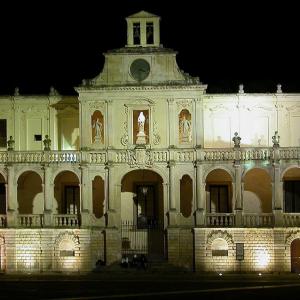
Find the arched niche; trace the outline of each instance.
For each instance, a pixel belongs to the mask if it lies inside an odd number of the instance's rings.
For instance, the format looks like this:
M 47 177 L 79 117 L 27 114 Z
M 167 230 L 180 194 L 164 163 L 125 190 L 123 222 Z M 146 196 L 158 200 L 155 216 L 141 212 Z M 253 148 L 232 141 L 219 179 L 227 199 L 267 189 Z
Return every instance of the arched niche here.
M 104 214 L 104 208 L 105 210 L 104 203 L 104 180 L 99 176 L 95 176 L 95 177 L 92 183 L 92 187 L 93 207 L 93 212 L 96 218 L 101 218 Z
M 283 180 L 284 206 L 284 211 L 289 213 L 299 213 L 300 211 L 300 168 L 296 167 L 292 168 L 290 168 L 284 172 L 283 176 Z
M 91 133 L 92 131 L 91 138 L 92 138 L 91 143 L 94 144 L 103 144 L 104 142 L 104 118 L 102 113 L 98 110 L 96 110 L 91 117 Z
M 180 211 L 182 215 L 186 218 L 191 216 L 192 212 L 193 189 L 193 180 L 187 175 L 183 175 L 180 181 Z
M 192 119 L 191 114 L 187 109 L 183 109 L 179 114 L 178 119 L 179 131 L 178 129 L 179 139 L 179 143 L 182 144 L 191 143 L 192 141 Z

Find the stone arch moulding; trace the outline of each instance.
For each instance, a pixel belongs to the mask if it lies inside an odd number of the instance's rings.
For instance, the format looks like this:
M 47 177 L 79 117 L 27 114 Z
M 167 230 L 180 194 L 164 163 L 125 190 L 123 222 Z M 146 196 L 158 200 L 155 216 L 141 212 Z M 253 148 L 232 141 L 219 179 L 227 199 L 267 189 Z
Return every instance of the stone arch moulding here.
M 206 179 L 209 174 L 210 173 L 215 170 L 219 169 L 223 170 L 229 174 L 231 178 L 232 181 L 234 181 L 234 175 L 233 170 L 227 167 L 223 166 L 219 165 L 221 166 L 215 166 L 207 168 L 203 173 L 203 179 L 202 177 L 203 182 L 206 182 Z
M 234 245 L 234 241 L 232 235 L 230 234 L 226 231 L 219 230 L 215 230 L 211 232 L 210 232 L 207 237 L 207 245 L 210 249 L 211 247 L 211 245 L 214 240 L 219 238 L 223 239 L 227 242 L 229 251 L 230 250 L 232 250 Z
M 293 231 L 289 232 L 289 233 L 286 238 L 285 243 L 286 246 L 289 247 L 290 247 L 292 242 L 294 241 L 292 240 L 299 239 L 300 239 L 300 230 L 296 230 L 298 231 Z
M 18 170 L 17 171 L 15 174 L 15 181 L 17 182 L 20 177 L 21 176 L 25 173 L 28 172 L 32 172 L 37 174 L 40 178 L 42 183 L 44 182 L 44 176 L 43 171 L 42 169 L 32 168 L 24 167 L 26 168 L 22 168 Z
M 259 166 L 257 166 L 247 169 L 243 169 L 242 173 L 242 177 L 241 179 L 243 183 L 244 181 L 244 179 L 247 174 L 251 171 L 255 170 L 256 169 L 262 170 L 269 176 L 272 181 L 273 181 L 273 176 L 272 172 L 270 168 L 267 168 Z
M 163 181 L 163 183 L 168 183 L 168 175 L 161 167 L 155 166 L 150 167 L 152 168 L 144 168 L 144 170 L 151 171 L 158 174 L 162 179 Z M 124 167 L 120 170 L 117 180 L 114 182 L 120 183 L 120 185 L 123 179 L 129 172 L 137 170 L 143 170 L 140 168 L 131 168 L 128 166 L 127 165 L 125 169 Z
M 295 164 L 288 166 L 281 171 L 281 173 L 280 177 L 281 181 L 282 181 L 285 174 L 290 170 L 294 168 L 296 168 L 300 169 L 300 166 Z
M 80 245 L 79 236 L 72 232 L 68 231 L 69 232 L 63 232 L 61 233 L 56 237 L 54 246 L 56 250 L 58 250 L 60 245 L 62 241 L 66 240 L 70 241 L 74 244 L 75 250 L 79 250 Z
M 51 182 L 54 183 L 55 178 L 61 173 L 67 171 L 71 172 L 75 174 L 80 184 L 81 182 L 81 173 L 79 168 L 74 167 L 62 166 L 63 167 L 59 167 L 52 173 L 52 177 Z

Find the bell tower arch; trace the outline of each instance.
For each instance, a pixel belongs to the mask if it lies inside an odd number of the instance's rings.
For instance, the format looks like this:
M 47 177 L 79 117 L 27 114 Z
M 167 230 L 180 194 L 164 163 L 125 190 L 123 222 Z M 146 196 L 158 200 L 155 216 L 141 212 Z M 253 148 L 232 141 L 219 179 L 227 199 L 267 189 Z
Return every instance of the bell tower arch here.
M 145 11 L 141 11 L 137 13 L 130 16 L 126 18 L 127 24 L 127 43 L 126 47 L 160 47 L 160 17 Z

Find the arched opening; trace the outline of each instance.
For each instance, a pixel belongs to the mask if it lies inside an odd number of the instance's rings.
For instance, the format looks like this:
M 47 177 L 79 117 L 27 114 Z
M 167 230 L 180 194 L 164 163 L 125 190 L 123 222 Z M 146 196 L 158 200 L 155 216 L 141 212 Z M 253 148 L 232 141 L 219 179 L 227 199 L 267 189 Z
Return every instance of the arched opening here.
M 207 204 L 207 211 L 210 213 L 228 213 L 232 212 L 233 207 L 232 202 L 232 179 L 228 172 L 222 169 L 214 169 L 207 175 L 206 180 Z
M 1 173 L 0 174 L 0 215 L 2 215 L 6 214 L 7 209 L 6 204 L 6 194 L 5 179 Z M 2 218 L 0 221 L 0 228 L 2 224 Z
M 186 218 L 191 216 L 192 210 L 193 190 L 193 182 L 189 175 L 185 175 L 181 178 L 180 183 L 180 211 L 182 215 Z
M 160 175 L 150 170 L 135 170 L 126 174 L 122 179 L 121 198 L 122 239 L 122 250 L 123 254 L 146 254 L 152 257 L 162 257 L 164 254 L 164 223 L 163 186 L 163 181 Z
M 59 214 L 80 214 L 80 195 L 79 180 L 77 176 L 73 172 L 69 171 L 63 171 L 57 175 L 54 181 L 54 197 L 56 201 L 56 208 L 54 204 L 54 210 Z
M 298 273 L 300 272 L 300 238 L 293 240 L 291 244 L 291 272 Z
M 99 176 L 96 176 L 93 181 L 92 183 L 93 193 L 92 192 L 93 200 L 93 212 L 96 217 L 97 218 L 101 218 L 104 214 L 104 183 L 103 179 Z
M 244 190 L 243 192 L 244 210 L 245 213 L 272 213 L 272 193 L 271 178 L 269 174 L 265 170 L 257 168 L 253 169 L 249 170 L 246 174 L 244 178 Z
M 300 211 L 300 168 L 291 168 L 291 169 L 284 173 L 283 180 L 284 202 L 284 211 L 288 213 L 299 213 Z
M 17 182 L 17 194 L 18 208 L 19 214 L 43 214 L 44 208 L 44 197 L 43 193 L 42 180 L 40 176 L 35 172 L 31 171 L 27 171 L 20 175 Z

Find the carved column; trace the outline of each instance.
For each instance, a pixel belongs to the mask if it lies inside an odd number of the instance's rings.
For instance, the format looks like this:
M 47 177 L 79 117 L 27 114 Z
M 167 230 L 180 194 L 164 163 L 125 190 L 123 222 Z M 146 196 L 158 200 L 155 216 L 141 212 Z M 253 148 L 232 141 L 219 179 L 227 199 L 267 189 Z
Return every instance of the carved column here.
M 105 142 L 105 146 L 106 144 L 108 148 L 111 148 L 113 144 L 113 123 L 110 121 L 113 120 L 113 113 L 112 100 L 107 100 L 106 103 L 106 109 L 105 128 L 105 136 L 104 134 Z
M 203 146 L 204 137 L 204 133 L 203 114 L 203 103 L 202 99 L 197 98 L 196 100 L 195 98 L 196 114 L 196 128 L 194 129 L 192 129 L 196 131 L 196 147 Z
M 53 206 L 54 190 L 54 186 L 53 182 L 49 181 L 51 180 L 51 170 L 49 166 L 45 165 L 44 168 L 44 182 L 43 186 L 44 196 L 44 225 L 47 226 L 51 226 L 52 224 L 52 214 Z
M 13 227 L 17 226 L 17 211 L 18 207 L 17 200 L 17 182 L 15 182 L 15 174 L 14 169 L 12 165 L 8 166 L 7 167 L 7 196 L 6 194 L 7 200 L 7 226 L 9 227 Z
M 168 165 L 169 171 L 169 214 L 168 212 L 169 218 L 169 225 L 177 225 L 177 211 L 176 207 L 175 188 L 174 190 L 175 182 L 175 176 L 174 171 L 175 165 L 175 161 L 171 160 L 173 161 L 169 161 Z
M 195 220 L 196 226 L 203 226 L 205 225 L 205 221 L 206 203 L 204 195 L 205 187 L 205 183 L 204 185 L 202 181 L 203 179 L 203 167 L 201 163 L 198 159 L 195 163 L 196 174 L 196 178 L 195 182 L 196 186 L 196 203 Z
M 89 226 L 91 221 L 90 214 L 92 210 L 92 205 L 90 189 L 89 187 L 91 183 L 89 179 L 89 174 L 87 165 L 83 164 L 81 166 L 81 187 L 80 191 L 81 195 L 81 225 L 85 226 Z
M 235 173 L 234 192 L 233 196 L 234 198 L 235 208 L 234 206 L 235 212 L 235 225 L 239 227 L 242 226 L 243 222 L 242 217 L 243 210 L 242 195 L 241 173 L 241 166 L 239 163 L 235 163 L 234 165 Z
M 175 129 L 178 123 L 178 122 L 175 121 L 176 114 L 175 116 L 175 110 L 174 99 L 168 99 L 168 110 L 169 122 L 167 123 L 169 127 L 169 146 L 174 146 L 175 144 Z
M 283 184 L 281 180 L 280 171 L 280 164 L 275 162 L 273 165 L 274 174 L 273 179 L 274 177 L 274 180 L 272 184 L 273 206 L 273 211 L 275 219 L 275 226 L 279 226 L 279 227 L 283 226 Z
M 113 169 L 114 167 L 111 161 L 106 164 L 106 170 L 108 179 L 106 184 L 107 194 L 107 199 L 106 204 L 107 208 L 106 219 L 106 225 L 109 227 L 115 227 L 117 224 L 116 216 L 115 197 L 115 193 L 117 188 L 114 183 L 113 178 Z

